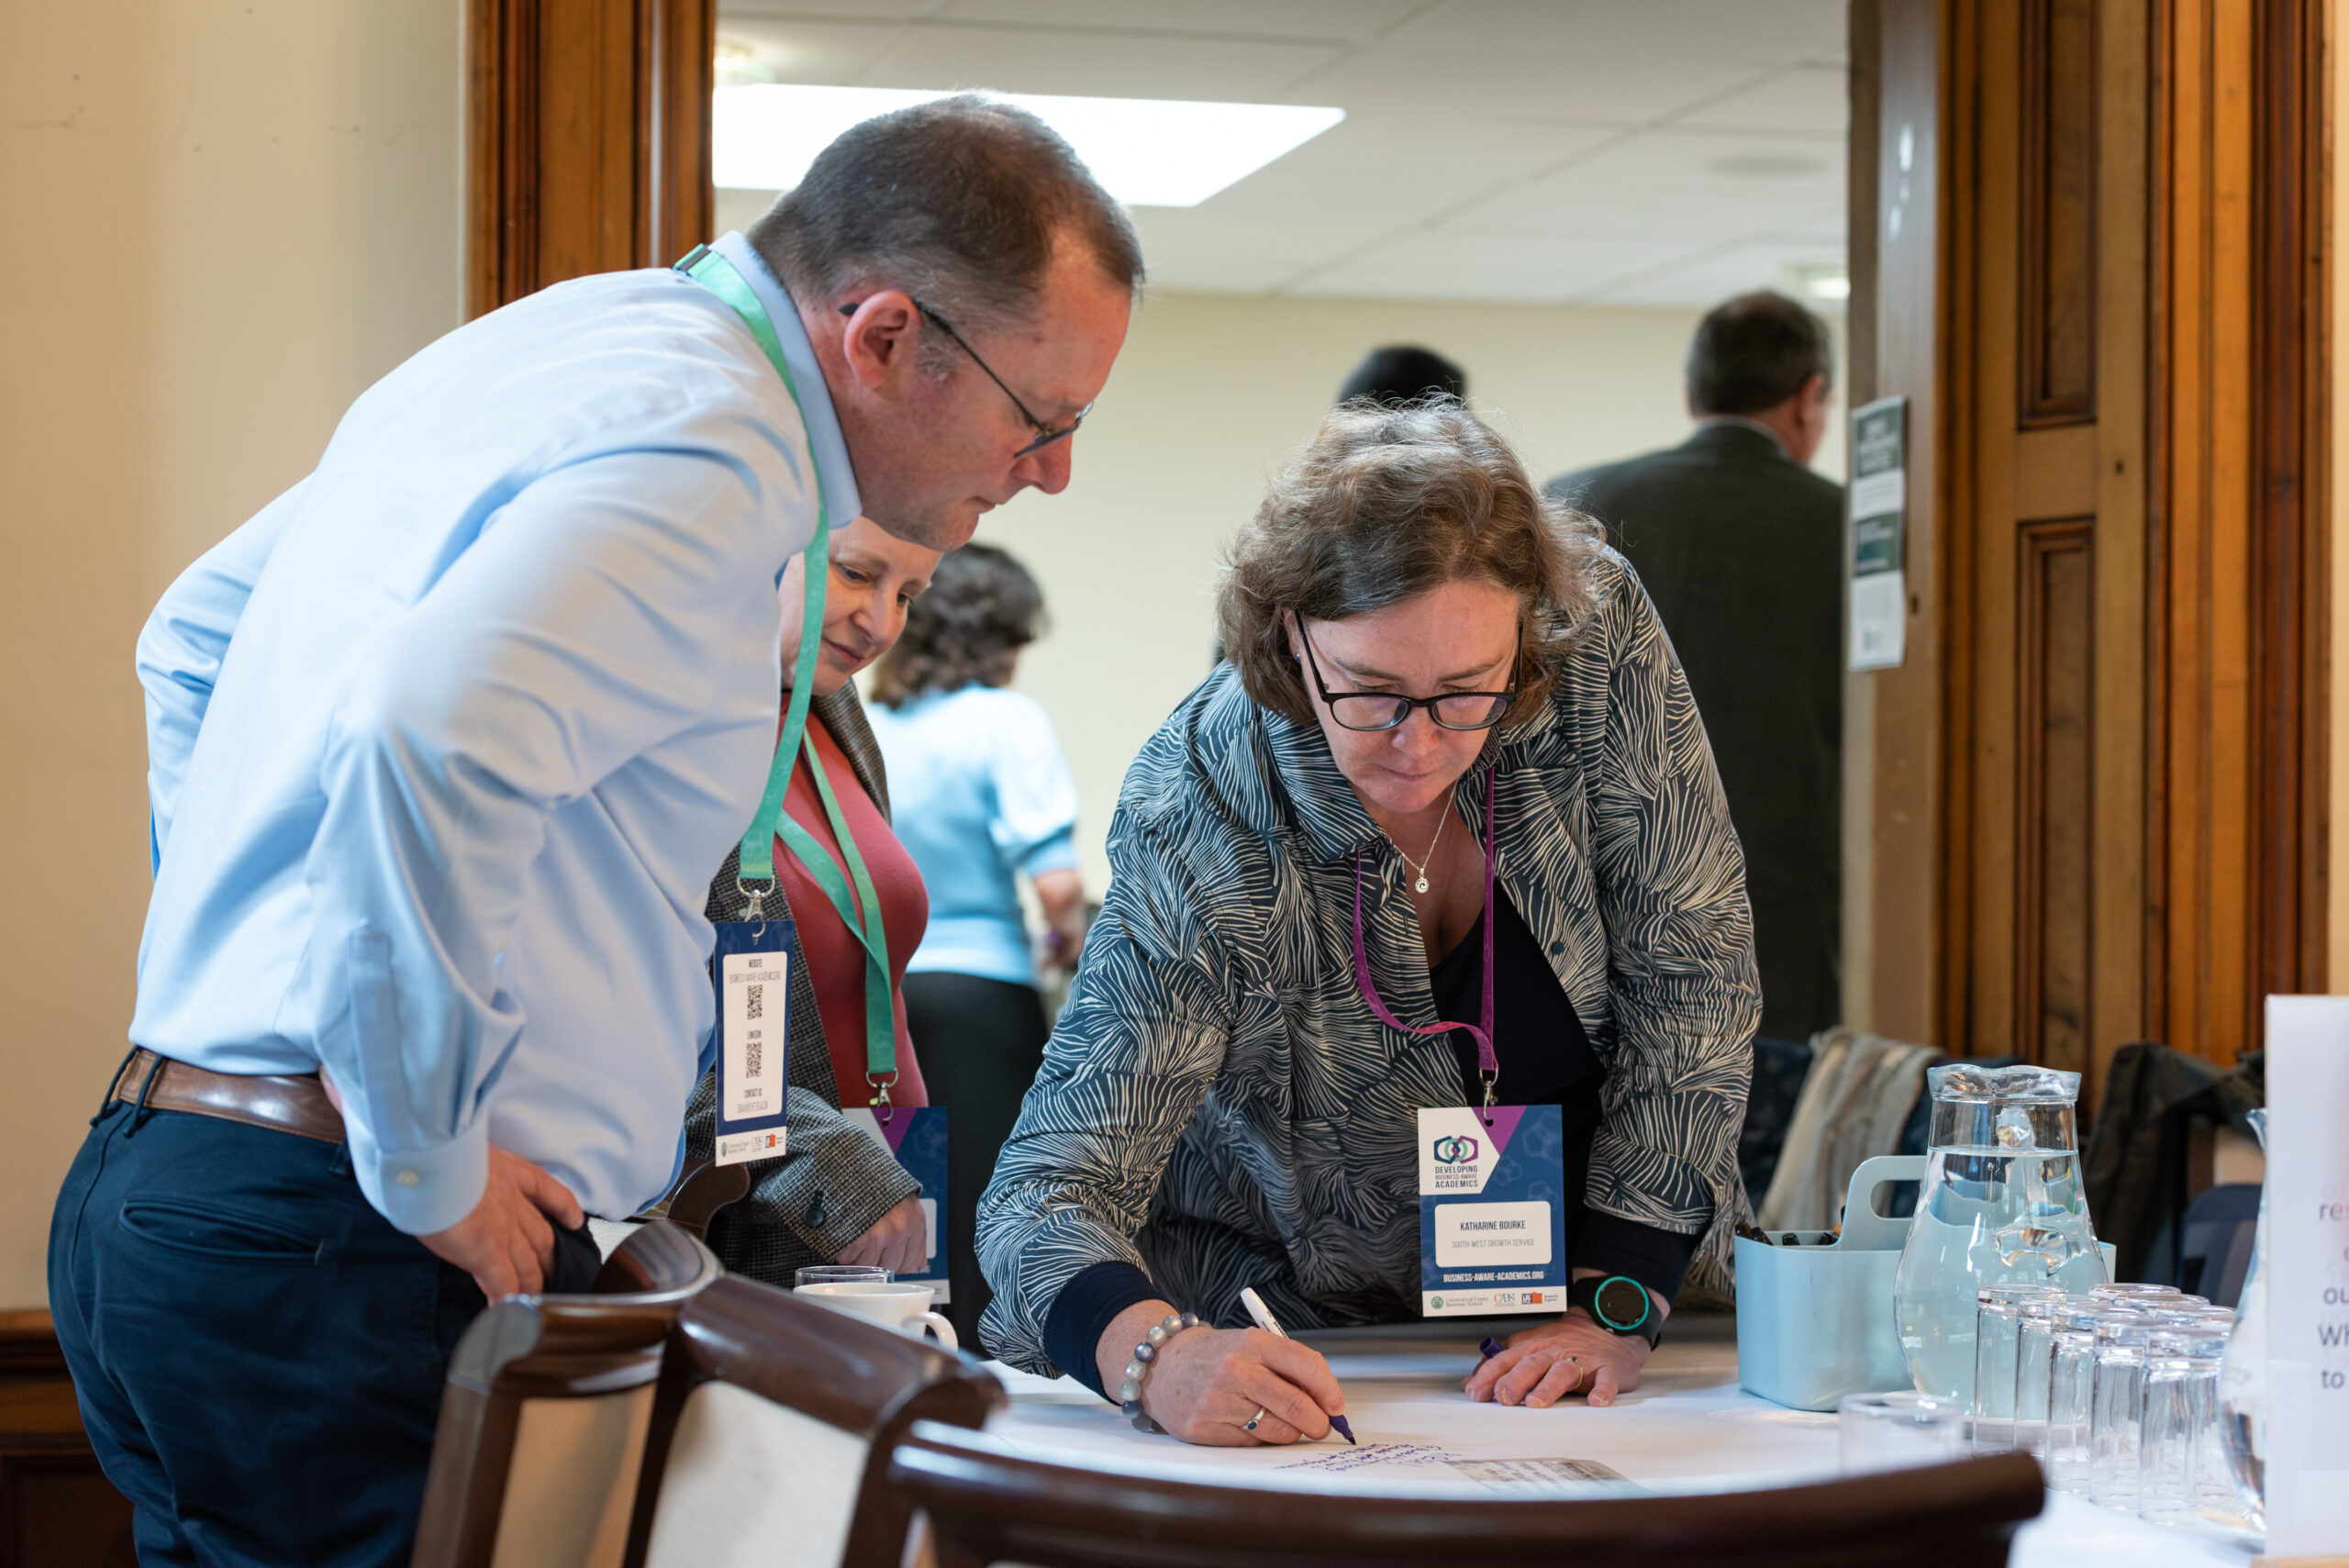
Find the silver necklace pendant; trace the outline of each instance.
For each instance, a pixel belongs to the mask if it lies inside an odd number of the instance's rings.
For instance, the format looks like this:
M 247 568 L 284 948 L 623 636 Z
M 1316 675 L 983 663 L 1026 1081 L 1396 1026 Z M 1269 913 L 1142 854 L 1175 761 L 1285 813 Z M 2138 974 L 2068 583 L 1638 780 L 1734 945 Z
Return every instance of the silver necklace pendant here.
M 1417 894 L 1425 895 L 1430 891 L 1430 883 L 1425 873 L 1421 873 L 1414 884 Z

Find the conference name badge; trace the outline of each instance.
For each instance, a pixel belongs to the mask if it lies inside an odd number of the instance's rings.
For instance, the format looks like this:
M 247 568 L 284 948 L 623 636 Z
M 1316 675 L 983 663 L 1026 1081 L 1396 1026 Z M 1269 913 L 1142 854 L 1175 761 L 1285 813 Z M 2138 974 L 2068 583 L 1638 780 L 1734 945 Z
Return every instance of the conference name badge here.
M 1562 1112 L 1557 1106 L 1422 1108 L 1418 1112 L 1422 1308 L 1425 1317 L 1481 1316 L 1520 1313 L 1563 1313 L 1566 1306 Z
M 788 1152 L 788 987 L 796 932 L 789 918 L 718 923 L 713 973 L 718 994 L 717 1097 L 714 1159 L 720 1165 L 779 1157 Z
M 935 1303 L 950 1302 L 951 1289 L 945 1254 L 941 1243 L 942 1217 L 948 1191 L 948 1110 L 942 1106 L 892 1107 L 888 1122 L 883 1123 L 879 1112 L 870 1107 L 848 1107 L 843 1117 L 882 1148 L 922 1187 L 919 1201 L 925 1222 L 926 1246 L 924 1265 L 919 1271 L 897 1273 L 896 1279 L 932 1284 Z

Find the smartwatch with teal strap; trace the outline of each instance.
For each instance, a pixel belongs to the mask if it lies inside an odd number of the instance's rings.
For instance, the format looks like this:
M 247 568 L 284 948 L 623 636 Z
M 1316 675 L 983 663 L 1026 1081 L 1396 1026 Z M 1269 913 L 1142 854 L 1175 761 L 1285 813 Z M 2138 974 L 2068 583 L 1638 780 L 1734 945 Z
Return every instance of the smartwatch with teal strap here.
M 1653 1348 L 1660 1338 L 1663 1319 L 1646 1288 L 1627 1276 L 1618 1274 L 1602 1277 L 1587 1277 L 1572 1282 L 1567 1292 L 1568 1307 L 1583 1307 L 1604 1329 L 1620 1336 L 1642 1338 Z

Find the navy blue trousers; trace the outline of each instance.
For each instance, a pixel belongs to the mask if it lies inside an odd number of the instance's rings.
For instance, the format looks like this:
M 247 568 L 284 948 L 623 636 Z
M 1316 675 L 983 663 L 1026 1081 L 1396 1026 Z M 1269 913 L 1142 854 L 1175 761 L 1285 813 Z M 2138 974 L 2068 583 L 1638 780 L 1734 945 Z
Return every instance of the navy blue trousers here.
M 50 1300 L 90 1439 L 108 1479 L 132 1501 L 142 1564 L 403 1568 L 410 1555 L 447 1364 L 460 1336 L 485 1302 L 471 1279 L 387 1223 L 362 1196 L 344 1146 L 212 1118 L 115 1104 L 95 1120 L 58 1197 L 49 1247 Z

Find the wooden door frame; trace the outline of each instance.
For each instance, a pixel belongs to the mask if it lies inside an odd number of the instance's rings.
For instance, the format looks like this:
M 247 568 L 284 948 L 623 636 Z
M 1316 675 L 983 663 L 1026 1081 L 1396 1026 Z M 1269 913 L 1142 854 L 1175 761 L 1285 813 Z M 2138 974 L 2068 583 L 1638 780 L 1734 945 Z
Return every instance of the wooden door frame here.
M 715 213 L 710 128 L 717 0 L 468 0 L 465 296 L 470 317 L 570 277 L 598 271 L 665 264 L 709 237 Z
M 2143 324 L 2145 587 L 2144 921 L 2141 1033 L 2221 1061 L 2257 1044 L 2265 994 L 2323 989 L 2328 980 L 2331 385 L 2330 40 L 2326 0 L 2155 0 L 2146 230 L 2153 301 Z M 1965 583 L 1973 542 L 1964 470 L 1964 336 L 1977 98 L 1961 31 L 1974 9 L 1963 0 L 1853 0 L 1852 401 L 1898 393 L 1910 396 L 1909 658 L 1900 669 L 1851 677 L 1846 729 L 1846 984 L 1855 1023 L 1962 1053 L 2000 1050 L 2002 1027 L 1968 1017 L 1963 1005 L 1973 955 L 1964 886 L 1967 863 Z M 2207 230 L 2198 201 L 2220 222 L 2232 196 L 2177 166 L 2195 146 L 2170 117 L 2185 84 L 2174 80 L 2179 20 L 2234 28 L 2237 102 L 2251 103 L 2244 261 L 2230 284 L 2249 297 L 2242 406 L 2213 411 L 2175 361 L 2183 327 L 2225 337 L 2202 278 L 2178 269 L 2174 237 Z M 2204 592 L 2170 563 L 2221 505 L 2249 587 L 2227 612 L 2243 617 L 2249 759 L 2214 781 L 2181 702 L 2231 692 L 2209 649 L 2185 643 L 2170 595 Z M 2180 490 L 2177 439 L 2204 439 L 2216 417 L 2243 451 L 2241 482 L 2219 499 Z M 2244 957 L 2237 973 L 2177 935 L 2187 915 L 2216 928 Z M 2233 859 L 2247 891 L 2214 905 L 2202 869 Z M 1897 132 L 1907 126 L 1920 155 L 1908 171 L 1898 167 Z M 1906 223 L 1887 224 L 1898 192 Z

